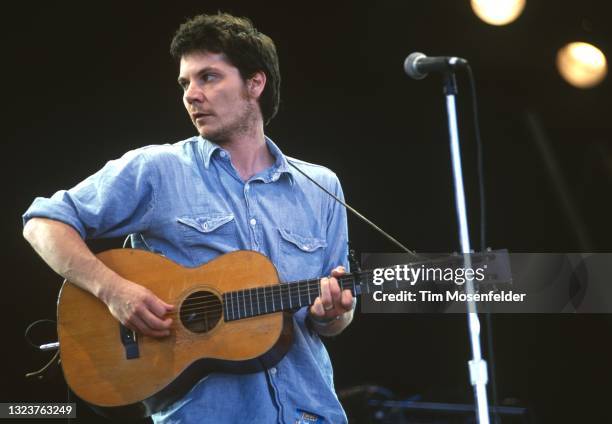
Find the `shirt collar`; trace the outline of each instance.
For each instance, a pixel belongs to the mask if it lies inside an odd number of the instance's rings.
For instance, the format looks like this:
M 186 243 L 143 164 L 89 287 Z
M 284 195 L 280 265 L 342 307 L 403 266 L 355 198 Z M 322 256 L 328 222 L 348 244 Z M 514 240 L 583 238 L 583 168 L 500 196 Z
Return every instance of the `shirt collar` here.
M 287 174 L 292 185 L 294 182 L 294 175 L 286 157 L 274 142 L 269 137 L 265 136 L 265 140 L 269 150 L 275 159 L 275 162 L 268 174 L 270 178 L 266 178 L 266 182 L 275 181 L 279 178 L 281 174 Z M 200 136 L 199 137 L 204 167 L 208 170 L 213 153 L 217 150 L 223 150 L 220 146 Z
M 203 162 L 205 168 L 208 169 L 213 152 L 221 148 L 217 144 L 213 143 L 206 139 L 201 136 L 198 136 Z

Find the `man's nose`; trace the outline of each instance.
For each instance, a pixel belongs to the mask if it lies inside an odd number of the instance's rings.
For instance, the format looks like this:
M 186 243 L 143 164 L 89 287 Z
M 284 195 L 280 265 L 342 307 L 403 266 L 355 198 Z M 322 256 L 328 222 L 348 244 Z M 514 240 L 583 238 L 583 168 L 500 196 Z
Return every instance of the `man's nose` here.
M 190 83 L 185 91 L 184 96 L 185 99 L 188 103 L 199 102 L 203 101 L 204 96 L 202 91 L 200 87 L 197 86 L 197 84 Z

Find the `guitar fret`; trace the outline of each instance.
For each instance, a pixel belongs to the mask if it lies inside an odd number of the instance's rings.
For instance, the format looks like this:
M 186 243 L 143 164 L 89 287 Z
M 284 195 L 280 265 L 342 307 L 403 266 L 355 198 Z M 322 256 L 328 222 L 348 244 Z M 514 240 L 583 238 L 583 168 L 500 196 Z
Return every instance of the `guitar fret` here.
M 227 314 L 227 319 L 229 322 L 232 318 L 230 313 L 231 309 L 230 296 L 229 297 L 230 292 L 226 293 L 225 294 Z
M 239 306 L 238 302 L 237 293 L 238 292 L 234 291 L 232 293 L 232 301 L 233 315 L 233 319 L 236 320 L 240 318 L 239 310 Z
M 235 296 L 235 292 L 233 292 L 231 293 L 232 303 L 232 311 L 233 319 L 237 319 L 237 310 L 235 309 L 236 307 L 236 302 L 234 296 Z
M 248 310 L 246 302 L 246 289 L 242 289 L 240 295 L 242 299 L 242 318 L 246 318 L 250 315 L 248 315 Z
M 256 288 L 256 294 L 258 310 L 258 315 L 261 315 L 260 305 L 259 294 L 259 288 Z
M 226 321 L 228 320 L 227 311 L 226 295 L 224 293 L 222 296 L 223 300 L 224 318 L 225 322 Z
M 265 285 L 263 288 L 263 295 L 265 310 L 266 313 L 268 313 L 267 302 L 265 294 Z
M 292 305 L 291 290 L 291 284 L 289 284 L 287 285 L 288 289 L 289 305 L 290 309 L 294 308 L 293 307 Z
M 244 290 L 241 290 L 242 294 L 243 314 L 243 318 L 247 318 L 249 316 L 246 302 L 246 289 L 242 289 Z
M 298 301 L 300 308 L 302 305 L 302 301 L 300 291 L 300 284 L 301 284 L 298 280 L 297 284 L 298 294 Z
M 252 316 L 254 315 L 253 310 L 252 293 L 252 288 L 249 288 L 250 305 L 251 311 L 250 315 Z
M 271 290 L 272 294 L 271 299 L 272 297 L 272 311 L 273 311 L 277 310 L 275 309 L 274 296 L 274 286 L 272 286 Z
M 285 309 L 284 308 L 283 303 L 283 292 L 282 294 L 283 289 L 283 285 L 281 283 L 279 286 L 279 294 L 281 310 Z
M 249 305 L 246 300 L 246 294 L 248 289 L 244 289 L 243 291 L 242 289 L 242 296 L 243 294 L 242 302 L 244 306 L 244 317 L 247 318 L 251 316 L 251 315 L 249 312 Z
M 311 296 L 311 292 L 310 283 L 307 281 L 306 280 L 308 291 L 309 304 L 312 304 L 313 302 Z

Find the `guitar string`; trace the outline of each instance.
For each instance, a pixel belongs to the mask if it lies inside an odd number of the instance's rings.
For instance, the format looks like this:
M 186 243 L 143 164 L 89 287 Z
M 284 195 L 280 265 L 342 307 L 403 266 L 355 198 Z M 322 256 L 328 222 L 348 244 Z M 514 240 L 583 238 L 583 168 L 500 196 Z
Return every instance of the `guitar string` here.
M 203 319 L 207 320 L 209 315 L 219 315 L 219 318 L 222 314 L 223 308 L 217 301 L 218 306 L 210 307 L 198 308 L 184 309 L 184 308 L 179 311 L 173 312 L 167 315 L 175 315 L 178 313 L 192 312 L 193 315 L 204 315 L 204 318 L 194 319 L 190 319 L 190 322 L 198 321 Z M 280 310 L 267 311 L 262 314 L 260 310 L 256 314 L 253 306 L 251 309 L 251 313 L 247 313 L 247 309 L 243 305 L 238 304 L 238 309 L 242 309 L 244 316 L 238 318 L 245 318 L 253 316 L 262 315 L 268 313 L 272 313 L 277 312 Z M 305 293 L 299 297 L 297 297 L 297 300 L 301 300 L 301 298 L 306 296 L 307 294 L 310 299 L 311 294 L 310 291 L 311 285 L 309 285 L 308 293 Z M 341 283 L 349 282 L 345 280 Z M 346 289 L 343 285 L 342 290 Z M 234 304 L 231 309 L 234 309 Z M 293 294 L 291 297 L 294 298 Z M 317 294 L 318 296 L 318 289 Z
M 301 292 L 306 290 L 305 295 L 312 295 L 312 290 L 318 293 L 319 285 L 318 287 L 319 280 L 304 280 L 304 282 L 308 282 L 307 287 L 297 287 L 292 290 L 287 284 L 282 284 L 278 286 L 265 286 L 270 288 L 270 293 L 264 293 L 263 301 L 270 300 L 279 296 L 287 297 L 287 294 L 291 300 L 290 303 L 295 299 L 299 299 L 302 293 L 292 293 L 298 290 Z M 188 301 L 195 299 L 209 299 L 202 302 L 188 302 L 187 309 L 181 309 L 185 311 L 198 309 L 197 306 L 222 303 L 214 294 L 209 294 L 205 295 L 191 297 L 186 300 Z M 253 296 L 251 289 L 245 289 L 243 290 L 223 293 L 226 296 L 232 293 L 236 293 L 235 299 L 232 299 L 232 302 L 243 302 L 248 299 L 250 304 Z M 352 279 L 345 278 L 339 281 L 342 286 L 342 290 L 347 289 L 344 285 L 348 282 L 348 286 L 353 286 Z M 254 296 L 262 300 L 261 294 L 256 291 Z M 210 299 L 213 295 L 216 299 Z M 253 289 L 259 289 L 259 287 Z
M 311 296 L 313 291 L 318 293 L 319 288 L 318 284 L 318 280 L 311 280 L 307 286 L 308 287 L 300 287 L 297 294 L 295 293 L 296 289 L 291 290 L 288 285 L 272 286 L 265 286 L 267 287 L 271 287 L 270 291 L 271 293 L 255 293 L 256 299 L 262 300 L 262 294 L 264 301 L 281 296 L 285 298 L 287 294 L 291 300 L 300 298 L 302 294 Z M 188 298 L 189 300 L 196 299 L 209 299 L 201 302 L 189 303 L 188 308 L 197 309 L 192 307 L 196 306 L 222 303 L 222 301 L 213 294 L 206 295 Z M 253 296 L 249 288 L 244 290 L 224 293 L 224 296 L 231 295 L 231 293 L 236 293 L 236 298 L 229 298 L 233 302 L 245 302 L 248 298 L 250 303 Z M 344 279 L 339 281 L 343 290 L 356 286 L 351 279 Z M 214 295 L 216 299 L 210 299 Z
M 275 286 L 265 286 L 270 288 L 267 293 L 265 289 L 260 292 L 258 292 L 261 287 L 253 288 L 258 290 L 255 293 L 255 297 L 260 299 L 267 300 L 288 294 L 289 294 L 292 299 L 299 294 L 290 292 L 297 291 L 298 287 L 292 290 L 288 288 L 283 288 L 287 285 L 281 285 L 281 287 Z M 227 292 L 222 296 L 232 296 L 232 293 L 235 293 L 235 298 L 231 301 L 241 301 L 253 298 L 251 289 L 245 289 L 231 292 Z M 305 294 L 312 294 L 312 291 L 318 291 L 318 287 L 313 287 L 315 282 L 307 284 L 307 287 L 299 287 L 299 291 Z M 216 299 L 193 303 L 189 303 L 189 306 L 202 305 L 221 302 L 215 295 Z M 210 299 L 210 295 L 201 296 L 188 298 L 188 300 L 195 299 L 202 299 L 206 298 Z
M 212 325 L 206 324 L 209 329 L 214 327 L 223 315 L 223 310 L 220 306 L 215 308 L 209 308 L 205 311 L 193 313 L 193 315 L 189 320 L 191 324 L 194 324 L 204 322 L 208 323 L 212 321 Z M 256 316 L 265 315 L 269 313 L 274 313 L 280 311 L 267 311 L 262 314 L 260 310 L 255 314 L 253 309 L 249 315 L 247 312 L 247 310 L 243 308 L 244 316 L 240 316 L 228 321 L 233 321 Z
M 264 298 L 269 299 L 283 293 L 290 294 L 293 299 L 293 293 L 289 293 L 293 291 L 306 289 L 303 285 L 304 282 L 310 291 L 314 284 L 317 291 L 318 289 L 319 280 L 303 280 L 285 284 L 262 286 L 233 291 L 224 293 L 225 296 L 236 292 L 237 300 L 241 300 L 252 297 L 252 290 L 256 290 L 255 296 L 262 297 L 257 291 L 261 289 L 264 293 Z M 340 278 L 338 279 L 340 284 L 351 283 L 348 285 L 353 285 L 353 281 L 352 277 Z M 201 299 L 209 299 L 214 294 L 203 294 L 205 295 L 189 297 L 188 300 Z M 211 303 L 215 303 L 219 300 L 208 300 L 202 302 L 194 303 L 190 303 L 190 306 Z M 265 292 L 267 288 L 270 292 Z
M 209 315 L 216 315 L 221 316 L 222 306 L 217 303 L 218 306 L 213 307 L 182 309 L 179 313 L 191 312 L 193 316 L 190 320 L 192 322 L 198 321 L 203 319 L 207 320 Z M 253 305 L 249 314 L 247 308 L 243 307 L 242 305 L 238 305 L 238 308 L 242 309 L 244 313 L 244 317 L 262 315 L 260 308 L 257 313 L 253 313 L 256 311 Z M 312 295 L 311 291 L 307 292 L 309 293 L 304 293 L 304 295 Z M 194 318 L 200 315 L 205 315 L 200 318 Z M 301 300 L 301 297 L 296 297 L 296 300 Z M 318 294 L 318 289 L 315 288 L 316 293 Z M 293 294 L 291 297 L 294 298 Z
M 272 292 L 280 287 L 280 290 L 286 290 L 283 288 L 286 287 L 302 285 L 303 283 L 307 283 L 307 285 L 314 284 L 318 284 L 321 279 L 310 279 L 308 280 L 301 280 L 288 283 L 273 284 L 243 289 L 244 290 L 237 290 L 230 292 L 225 293 L 237 293 L 248 290 L 259 289 L 265 289 L 269 288 Z M 343 282 L 352 279 L 352 274 L 345 277 L 339 277 L 338 280 Z M 207 297 L 206 295 L 200 297 L 194 296 L 189 299 L 195 299 Z M 285 289 L 290 290 L 289 288 Z

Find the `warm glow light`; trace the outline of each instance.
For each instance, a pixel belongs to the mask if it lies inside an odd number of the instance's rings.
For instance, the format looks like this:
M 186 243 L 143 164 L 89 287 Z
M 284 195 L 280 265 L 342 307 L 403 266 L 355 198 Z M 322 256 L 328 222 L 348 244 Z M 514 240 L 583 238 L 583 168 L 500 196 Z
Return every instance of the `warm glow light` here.
M 515 21 L 522 12 L 525 6 L 525 0 L 471 0 L 471 6 L 477 16 L 485 22 L 492 25 L 505 25 Z
M 557 67 L 560 73 L 565 80 L 572 85 L 579 88 L 590 88 L 600 83 L 605 77 L 607 73 L 607 67 L 606 58 L 600 49 L 590 44 L 582 42 L 573 42 L 560 49 L 557 55 Z

